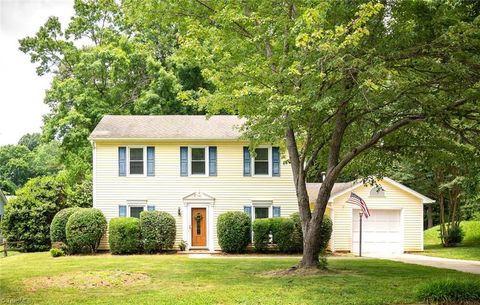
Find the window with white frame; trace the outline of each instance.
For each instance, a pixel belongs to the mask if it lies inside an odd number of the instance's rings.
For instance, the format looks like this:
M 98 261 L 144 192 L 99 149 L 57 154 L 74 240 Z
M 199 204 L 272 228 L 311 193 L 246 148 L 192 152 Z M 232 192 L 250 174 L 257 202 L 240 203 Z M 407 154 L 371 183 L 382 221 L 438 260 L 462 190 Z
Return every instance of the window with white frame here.
M 269 212 L 270 208 L 268 207 L 254 207 L 254 219 L 258 219 L 269 218 Z
M 206 175 L 207 163 L 207 151 L 206 147 L 191 147 L 190 150 L 191 157 L 190 172 L 191 175 Z
M 128 157 L 128 163 L 129 175 L 144 175 L 145 173 L 145 149 L 142 147 L 129 147 L 128 152 L 129 152 Z
M 256 148 L 255 151 L 255 155 L 253 165 L 253 171 L 254 175 L 269 175 L 270 163 L 270 149 L 268 148 Z
M 145 207 L 143 206 L 139 206 L 131 205 L 127 208 L 129 208 L 129 213 L 130 217 L 140 218 L 140 213 L 144 211 Z

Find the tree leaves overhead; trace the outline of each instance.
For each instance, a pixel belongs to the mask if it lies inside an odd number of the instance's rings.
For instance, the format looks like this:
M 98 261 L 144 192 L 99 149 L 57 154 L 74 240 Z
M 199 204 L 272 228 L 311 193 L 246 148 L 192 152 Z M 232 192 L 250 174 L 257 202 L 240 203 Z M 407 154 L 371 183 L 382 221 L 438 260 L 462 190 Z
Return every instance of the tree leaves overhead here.
M 130 4 L 123 5 L 112 0 L 90 1 L 75 0 L 75 13 L 67 27 L 63 29 L 57 17 L 50 17 L 34 36 L 20 39 L 20 50 L 30 55 L 31 61 L 37 65 L 37 72 L 40 76 L 51 72 L 54 77 L 52 83 L 45 96 L 45 103 L 50 107 L 50 111 L 45 117 L 44 132 L 47 138 L 61 140 L 63 151 L 63 161 L 68 168 L 80 175 L 77 180 L 83 179 L 86 175 L 75 167 L 88 168 L 91 163 L 91 150 L 88 136 L 104 114 L 150 114 L 197 113 L 195 107 L 183 104 L 177 97 L 177 93 L 184 87 L 190 91 L 206 85 L 197 66 L 190 65 L 179 70 L 165 59 L 172 52 L 175 45 L 175 29 L 164 25 L 148 27 L 139 20 L 126 16 L 125 12 Z

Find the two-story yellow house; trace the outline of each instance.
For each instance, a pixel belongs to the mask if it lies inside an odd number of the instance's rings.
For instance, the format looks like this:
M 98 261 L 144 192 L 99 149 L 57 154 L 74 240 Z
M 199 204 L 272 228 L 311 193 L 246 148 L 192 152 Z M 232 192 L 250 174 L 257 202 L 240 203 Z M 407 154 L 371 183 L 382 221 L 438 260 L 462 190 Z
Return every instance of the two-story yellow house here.
M 235 116 L 213 116 L 208 119 L 204 116 L 180 115 L 152 116 L 116 116 L 106 115 L 91 134 L 93 149 L 93 206 L 103 211 L 108 221 L 112 218 L 126 216 L 138 217 L 142 210 L 159 210 L 168 212 L 175 217 L 177 226 L 177 242 L 185 240 L 190 248 L 199 248 L 212 250 L 219 250 L 216 230 L 217 216 L 227 211 L 244 211 L 250 214 L 253 219 L 282 216 L 288 216 L 297 210 L 296 194 L 290 166 L 282 161 L 278 147 L 267 145 L 257 147 L 255 157 L 251 156 L 246 141 L 239 139 L 241 135 L 239 129 L 244 122 Z M 106 239 L 102 243 L 101 248 L 109 248 Z
M 148 116 L 116 116 L 106 115 L 91 134 L 93 149 L 93 206 L 104 213 L 108 221 L 115 217 L 138 217 L 143 210 L 159 210 L 168 212 L 175 217 L 177 226 L 177 243 L 185 239 L 189 249 L 219 250 L 216 228 L 217 217 L 227 211 L 245 211 L 253 219 L 276 217 L 287 217 L 298 210 L 296 195 L 291 168 L 277 146 L 265 145 L 257 147 L 254 156 L 250 154 L 247 141 L 241 139 L 240 128 L 244 122 L 236 116 L 222 115 L 212 117 L 184 115 Z M 350 193 L 354 191 L 363 197 L 371 209 L 371 217 L 364 220 L 364 249 L 374 252 L 380 251 L 397 252 L 423 250 L 423 204 L 434 201 L 390 179 L 381 180 L 383 191 L 379 192 L 358 182 L 335 185 L 327 211 L 333 221 L 331 250 L 358 252 L 358 209 L 346 202 Z M 314 202 L 320 184 L 308 184 L 310 198 Z M 101 248 L 108 249 L 107 236 L 102 241 Z

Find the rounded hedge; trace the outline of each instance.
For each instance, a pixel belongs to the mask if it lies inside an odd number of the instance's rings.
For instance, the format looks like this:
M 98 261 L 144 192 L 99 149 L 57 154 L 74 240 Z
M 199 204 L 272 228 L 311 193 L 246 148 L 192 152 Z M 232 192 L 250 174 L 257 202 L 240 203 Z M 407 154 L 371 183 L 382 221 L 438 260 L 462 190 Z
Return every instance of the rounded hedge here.
M 254 220 L 252 225 L 253 233 L 253 244 L 255 251 L 260 252 L 265 251 L 270 241 L 270 234 L 272 226 L 272 222 L 271 219 L 266 218 L 264 219 L 258 219 Z
M 60 211 L 55 215 L 50 225 L 50 238 L 52 243 L 58 242 L 67 243 L 66 236 L 66 225 L 68 220 L 71 215 L 80 209 L 79 207 L 70 207 L 72 208 L 67 208 Z
M 302 238 L 301 229 L 300 227 L 300 235 L 292 218 L 276 218 L 272 220 L 272 233 L 274 241 L 277 247 L 280 252 L 291 253 L 296 253 L 301 252 L 303 242 Z
M 120 218 L 114 218 L 110 220 L 108 232 L 109 232 L 108 238 L 109 242 L 110 250 L 112 254 L 128 254 L 139 253 L 142 247 L 141 236 L 140 221 L 138 218 L 128 217 L 124 217 Z
M 303 252 L 303 235 L 299 213 L 298 212 L 291 215 L 291 219 L 293 220 L 294 224 L 294 230 L 292 238 L 292 252 Z M 319 235 L 320 241 L 320 247 L 321 253 L 324 253 L 328 245 L 328 243 L 331 237 L 333 223 L 328 215 L 324 215 Z
M 229 253 L 239 253 L 244 251 L 250 241 L 250 235 L 251 221 L 249 216 L 243 212 L 238 211 L 236 212 L 227 212 L 219 215 L 217 222 L 217 232 L 219 244 L 222 250 L 223 251 Z
M 107 222 L 104 215 L 100 210 L 91 208 L 81 209 L 73 213 L 69 218 L 66 225 L 66 234 L 68 249 L 73 253 L 92 253 L 97 251 L 100 241 L 106 230 Z
M 175 241 L 176 233 L 176 222 L 174 217 L 170 214 L 166 212 L 154 211 L 145 211 L 140 214 L 140 221 L 141 235 L 143 239 L 144 251 L 148 253 L 152 253 L 164 250 L 172 249 Z

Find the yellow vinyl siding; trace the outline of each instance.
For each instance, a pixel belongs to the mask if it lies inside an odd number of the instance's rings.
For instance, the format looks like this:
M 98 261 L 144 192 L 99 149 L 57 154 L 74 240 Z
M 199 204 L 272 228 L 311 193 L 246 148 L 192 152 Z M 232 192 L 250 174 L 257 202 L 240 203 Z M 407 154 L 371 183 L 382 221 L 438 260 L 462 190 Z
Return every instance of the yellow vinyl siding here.
M 153 141 L 143 142 L 135 141 L 115 142 L 99 141 L 95 142 L 94 163 L 94 207 L 102 210 L 106 216 L 108 221 L 114 217 L 118 217 L 118 205 L 125 205 L 127 201 L 140 200 L 146 200 L 149 205 L 155 205 L 156 210 L 168 212 L 175 217 L 177 225 L 177 243 L 184 238 L 182 225 L 184 204 L 183 198 L 195 192 L 202 192 L 215 198 L 213 206 L 213 236 L 215 249 L 219 249 L 216 231 L 216 224 L 218 215 L 227 211 L 243 211 L 244 205 L 250 205 L 253 200 L 271 200 L 274 206 L 281 206 L 281 216 L 287 216 L 297 211 L 297 203 L 290 165 L 281 163 L 281 177 L 243 177 L 243 143 L 238 141 L 189 141 L 184 142 L 172 141 Z M 155 146 L 155 177 L 118 177 L 118 147 L 129 145 Z M 180 177 L 180 146 L 195 146 L 193 145 L 217 146 L 217 177 Z M 108 249 L 108 244 L 105 237 L 101 245 L 101 249 Z M 182 212 L 182 216 L 177 215 L 179 207 Z
M 404 251 L 423 251 L 423 207 L 422 200 L 408 192 L 384 180 L 380 182 L 385 191 L 385 197 L 370 197 L 371 186 L 366 186 L 361 185 L 354 190 L 355 193 L 365 200 L 369 209 L 401 209 L 401 221 L 403 225 L 403 241 Z M 344 202 L 350 197 L 350 192 L 347 193 L 334 199 L 332 206 L 333 210 L 334 251 L 351 251 L 352 243 L 352 209 L 353 205 Z

